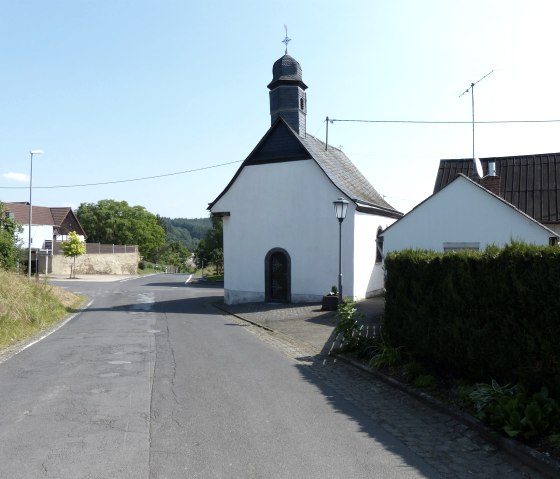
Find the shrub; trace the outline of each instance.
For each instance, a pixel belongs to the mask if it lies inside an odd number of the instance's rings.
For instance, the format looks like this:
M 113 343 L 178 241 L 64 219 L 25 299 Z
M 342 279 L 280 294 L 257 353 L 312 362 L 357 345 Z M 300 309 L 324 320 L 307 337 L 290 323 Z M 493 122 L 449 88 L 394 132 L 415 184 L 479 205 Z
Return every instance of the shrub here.
M 338 334 L 342 334 L 342 345 L 345 350 L 354 350 L 358 348 L 360 344 L 360 329 L 359 321 L 365 316 L 357 310 L 356 303 L 352 301 L 345 300 L 338 306 L 336 315 L 337 323 L 333 333 Z
M 544 387 L 538 392 L 529 395 L 526 389 L 519 385 L 511 386 L 512 385 L 500 386 L 494 379 L 491 384 L 477 384 L 469 396 L 475 408 L 477 417 L 492 426 L 504 432 L 511 437 L 520 437 L 527 439 L 534 436 L 558 432 L 560 425 L 560 407 L 558 402 L 548 396 L 548 390 Z
M 436 384 L 436 378 L 433 376 L 429 374 L 422 374 L 418 376 L 418 377 L 414 379 L 413 384 L 418 388 L 424 389 L 428 389 L 434 387 Z
M 530 390 L 537 390 L 543 383 L 548 386 L 552 397 L 560 397 L 560 351 L 556 340 L 560 334 L 560 247 L 539 247 L 513 243 L 503 248 L 490 247 L 482 253 L 467 252 L 442 254 L 426 251 L 405 251 L 389 254 L 384 262 L 387 272 L 384 335 L 391 344 L 403 347 L 415 359 L 474 381 L 483 381 L 490 376 L 504 383 L 509 382 L 525 384 Z
M 402 347 L 395 347 L 386 341 L 382 333 L 376 339 L 376 352 L 370 360 L 369 362 L 369 366 L 375 368 L 384 368 L 393 369 L 401 360 L 401 353 Z
M 414 381 L 418 377 L 425 373 L 425 369 L 423 365 L 416 361 L 412 361 L 407 363 L 403 367 L 403 373 L 406 378 L 410 381 Z

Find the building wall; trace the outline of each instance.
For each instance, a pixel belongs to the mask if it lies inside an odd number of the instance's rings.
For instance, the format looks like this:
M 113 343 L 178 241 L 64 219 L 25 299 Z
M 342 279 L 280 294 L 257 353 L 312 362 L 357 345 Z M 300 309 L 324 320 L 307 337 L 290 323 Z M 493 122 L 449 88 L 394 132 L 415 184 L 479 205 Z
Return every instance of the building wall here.
M 378 229 L 384 229 L 396 221 L 395 219 L 374 215 L 357 212 L 355 218 L 355 257 L 357 258 L 354 269 L 355 286 L 354 295 L 354 299 L 361 299 L 372 296 L 381 292 L 384 286 L 384 275 L 382 263 L 375 263 L 377 248 L 376 242 Z
M 458 177 L 455 181 L 410 212 L 384 233 L 384 247 L 386 252 L 410 248 L 443 251 L 444 243 L 478 243 L 481 250 L 491 243 L 502 247 L 513 239 L 531 244 L 548 245 L 550 232 L 524 215 L 465 179 Z
M 560 224 L 545 224 L 547 223 L 543 224 L 553 231 L 558 234 L 560 234 Z
M 244 167 L 228 191 L 212 208 L 213 212 L 230 212 L 230 216 L 224 218 L 224 256 L 225 264 L 224 293 L 226 304 L 254 301 L 263 301 L 265 297 L 265 259 L 267 252 L 274 248 L 281 248 L 287 251 L 291 260 L 291 302 L 308 302 L 319 301 L 338 281 L 338 222 L 335 217 L 333 203 L 340 195 L 340 191 L 333 185 L 313 159 Z M 354 205 L 350 203 L 346 220 L 343 225 L 343 273 L 345 280 L 345 293 L 353 297 L 354 283 L 351 264 L 354 252 Z
M 44 241 L 49 240 L 53 241 L 53 227 L 49 225 L 32 225 L 31 234 L 31 238 L 32 248 L 42 248 Z M 22 248 L 28 248 L 29 229 L 27 225 L 23 225 L 23 231 L 18 235 L 18 239 L 20 244 Z

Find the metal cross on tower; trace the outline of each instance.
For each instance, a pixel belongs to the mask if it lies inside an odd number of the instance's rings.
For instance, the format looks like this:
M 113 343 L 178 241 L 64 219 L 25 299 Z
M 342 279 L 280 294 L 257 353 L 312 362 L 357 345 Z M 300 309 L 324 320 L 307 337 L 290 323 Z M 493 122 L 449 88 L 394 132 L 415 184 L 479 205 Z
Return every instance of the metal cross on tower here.
M 287 54 L 288 50 L 287 51 L 288 45 L 288 44 L 291 40 L 288 36 L 287 31 L 287 27 L 288 26 L 284 25 L 285 31 L 285 37 L 283 41 L 282 39 L 282 43 L 286 44 L 285 45 L 285 54 Z

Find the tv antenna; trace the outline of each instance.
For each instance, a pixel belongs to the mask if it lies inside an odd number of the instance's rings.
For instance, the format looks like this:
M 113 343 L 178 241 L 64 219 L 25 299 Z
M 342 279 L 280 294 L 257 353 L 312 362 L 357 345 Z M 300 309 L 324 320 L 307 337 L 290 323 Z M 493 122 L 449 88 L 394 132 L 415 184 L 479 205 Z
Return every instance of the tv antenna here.
M 475 153 L 475 126 L 474 91 L 474 87 L 488 76 L 494 72 L 492 70 L 484 76 L 477 81 L 471 84 L 459 97 L 461 97 L 470 91 L 471 93 L 471 99 L 472 121 L 472 157 L 475 168 L 479 176 L 482 177 L 480 162 L 477 163 Z

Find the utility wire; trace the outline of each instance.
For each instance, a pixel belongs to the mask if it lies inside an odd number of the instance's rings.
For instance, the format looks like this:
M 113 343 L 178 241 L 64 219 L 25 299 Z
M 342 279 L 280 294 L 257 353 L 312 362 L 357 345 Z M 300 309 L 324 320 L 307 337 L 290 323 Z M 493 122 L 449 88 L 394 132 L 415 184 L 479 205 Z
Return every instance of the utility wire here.
M 69 188 L 82 187 L 95 186 L 141 181 L 165 177 L 180 175 L 220 167 L 242 162 L 242 160 L 235 161 L 188 170 L 170 173 L 130 179 L 118 180 L 103 182 L 81 184 L 65 185 L 43 186 L 33 186 L 34 189 L 46 189 Z M 28 189 L 30 186 L 0 186 L 0 189 Z
M 367 120 L 345 119 L 334 119 L 328 118 L 329 123 L 340 122 L 351 122 L 374 123 L 384 123 L 419 124 L 472 124 L 472 121 L 434 121 L 412 120 Z M 483 124 L 499 124 L 522 123 L 549 123 L 560 122 L 560 119 L 553 119 L 551 120 L 501 120 L 481 121 L 477 121 L 474 123 Z

